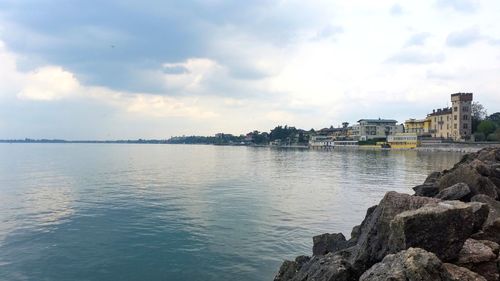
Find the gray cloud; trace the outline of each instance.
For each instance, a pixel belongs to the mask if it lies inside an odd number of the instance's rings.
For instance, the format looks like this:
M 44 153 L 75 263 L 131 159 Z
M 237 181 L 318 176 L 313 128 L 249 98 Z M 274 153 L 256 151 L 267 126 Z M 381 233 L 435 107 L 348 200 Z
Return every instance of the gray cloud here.
M 435 54 L 431 53 L 425 53 L 415 50 L 403 50 L 390 58 L 386 61 L 390 63 L 407 64 L 422 64 L 439 63 L 444 62 L 445 58 L 444 54 L 440 53 Z
M 431 34 L 426 32 L 420 32 L 422 33 L 417 33 L 411 36 L 406 43 L 405 46 L 420 46 L 424 45 L 426 40 L 431 36 Z
M 163 69 L 163 63 L 177 63 L 193 57 L 203 57 L 217 60 L 221 64 L 229 68 L 235 77 L 242 79 L 259 79 L 268 75 L 252 66 L 252 60 L 238 57 L 238 50 L 223 50 L 211 48 L 214 40 L 224 40 L 231 36 L 250 34 L 256 42 L 262 41 L 279 48 L 293 42 L 300 31 L 323 26 L 330 20 L 320 8 L 298 3 L 281 4 L 276 2 L 260 0 L 254 1 L 155 1 L 150 5 L 128 1 L 112 0 L 99 3 L 98 8 L 93 1 L 40 0 L 35 2 L 15 1 L 0 1 L 0 23 L 5 27 L 0 40 L 4 41 L 8 47 L 26 58 L 24 68 L 35 68 L 34 63 L 60 65 L 74 73 L 85 85 L 100 85 L 123 91 L 135 91 L 160 93 L 164 91 L 163 84 L 141 74 L 149 72 L 180 71 Z
M 436 6 L 440 9 L 452 9 L 460 12 L 467 13 L 473 13 L 477 11 L 479 7 L 479 2 L 476 0 L 437 0 L 436 2 Z
M 184 74 L 189 72 L 189 70 L 185 67 L 180 65 L 177 65 L 173 66 L 164 66 L 163 69 L 163 73 L 170 74 Z
M 466 47 L 482 39 L 482 37 L 478 28 L 474 27 L 475 28 L 471 28 L 459 31 L 453 32 L 449 34 L 446 40 L 446 44 L 451 47 Z

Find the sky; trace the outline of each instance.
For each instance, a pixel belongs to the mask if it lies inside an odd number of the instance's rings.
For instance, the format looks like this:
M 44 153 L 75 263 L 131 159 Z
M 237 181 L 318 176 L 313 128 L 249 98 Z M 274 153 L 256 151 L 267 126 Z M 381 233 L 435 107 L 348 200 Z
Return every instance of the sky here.
M 278 125 L 288 125 L 306 129 L 338 126 L 345 121 L 353 123 L 362 118 L 391 118 L 402 122 L 409 118 L 424 118 L 432 109 L 450 106 L 450 94 L 457 92 L 474 92 L 474 100 L 482 103 L 489 113 L 500 111 L 500 0 L 447 0 L 391 1 L 385 0 L 315 1 L 262 0 L 248 1 L 197 0 L 193 1 L 151 1 L 1 0 L 0 5 L 0 139 L 24 138 L 107 139 L 167 138 L 179 135 L 212 135 L 219 132 L 239 134 L 255 130 L 268 131 Z

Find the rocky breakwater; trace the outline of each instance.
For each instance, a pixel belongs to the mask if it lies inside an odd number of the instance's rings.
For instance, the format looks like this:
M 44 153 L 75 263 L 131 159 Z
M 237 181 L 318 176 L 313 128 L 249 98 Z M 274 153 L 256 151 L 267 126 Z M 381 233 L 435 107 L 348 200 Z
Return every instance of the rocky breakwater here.
M 348 241 L 342 233 L 319 235 L 313 238 L 313 256 L 299 256 L 293 261 L 285 261 L 281 266 L 274 280 L 281 281 L 385 280 L 499 280 L 500 270 L 499 248 L 500 240 L 500 153 L 500 148 L 487 148 L 475 153 L 468 154 L 450 170 L 432 173 L 422 185 L 414 187 L 415 195 L 388 192 L 378 205 L 369 208 L 362 223 L 354 227 Z

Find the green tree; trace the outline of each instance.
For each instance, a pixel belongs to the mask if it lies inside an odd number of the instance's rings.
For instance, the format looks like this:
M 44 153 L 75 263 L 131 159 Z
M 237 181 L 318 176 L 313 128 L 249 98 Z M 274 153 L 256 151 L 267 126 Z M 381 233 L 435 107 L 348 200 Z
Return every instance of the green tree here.
M 500 112 L 495 112 L 497 113 L 494 113 L 488 116 L 486 119 L 494 122 L 500 127 Z
M 477 129 L 477 132 L 483 133 L 486 137 L 487 138 L 489 137 L 487 136 L 496 131 L 497 125 L 492 121 L 488 120 L 484 120 L 480 122 Z
M 474 137 L 475 141 L 482 142 L 480 141 L 484 141 L 486 140 L 486 136 L 483 134 L 485 133 L 477 132 L 475 134 L 474 132 Z
M 485 119 L 487 115 L 487 111 L 485 109 L 483 105 L 482 105 L 478 102 L 472 102 L 471 109 L 471 110 L 472 132 L 476 132 L 480 123 Z
M 497 128 L 495 132 L 490 134 L 487 139 L 489 141 L 500 141 L 500 128 Z

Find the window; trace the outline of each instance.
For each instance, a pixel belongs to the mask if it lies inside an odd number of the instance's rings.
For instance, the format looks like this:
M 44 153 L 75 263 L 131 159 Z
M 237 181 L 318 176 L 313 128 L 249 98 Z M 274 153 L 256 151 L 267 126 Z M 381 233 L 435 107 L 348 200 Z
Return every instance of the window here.
M 463 120 L 467 120 L 468 115 L 467 117 L 467 115 L 463 115 Z
M 468 124 L 466 123 L 463 124 L 463 129 L 468 129 Z
M 469 111 L 468 110 L 468 108 L 469 107 L 465 106 L 461 109 L 465 112 Z
M 458 111 L 458 107 L 455 106 L 454 109 L 455 112 Z
M 454 115 L 454 120 L 457 120 L 457 115 Z
M 454 127 L 454 129 L 457 129 L 457 124 L 455 122 Z

